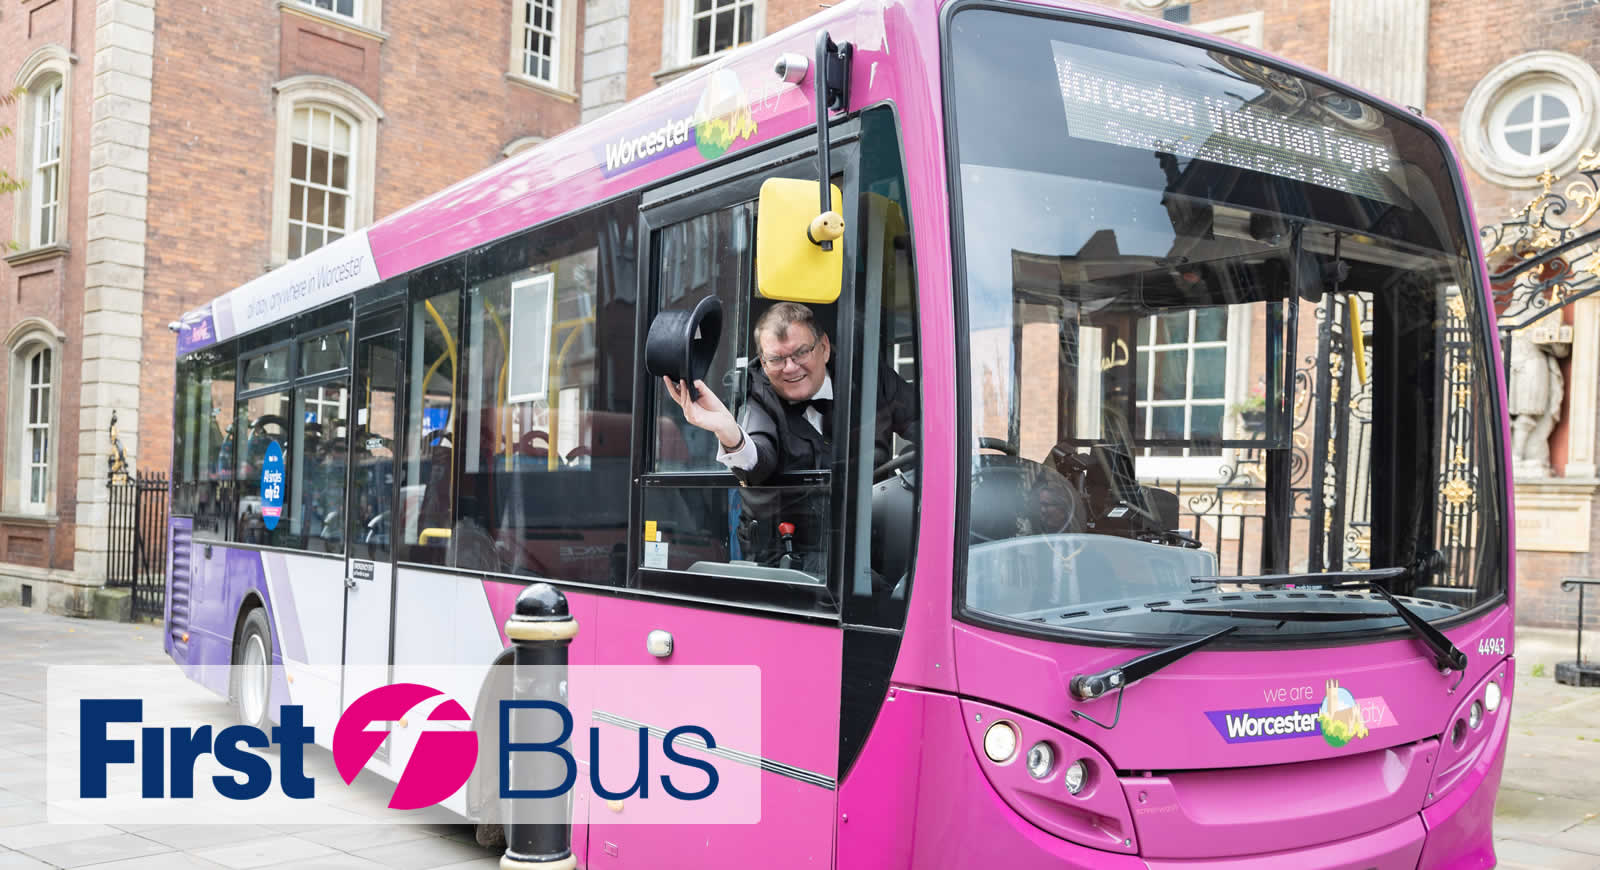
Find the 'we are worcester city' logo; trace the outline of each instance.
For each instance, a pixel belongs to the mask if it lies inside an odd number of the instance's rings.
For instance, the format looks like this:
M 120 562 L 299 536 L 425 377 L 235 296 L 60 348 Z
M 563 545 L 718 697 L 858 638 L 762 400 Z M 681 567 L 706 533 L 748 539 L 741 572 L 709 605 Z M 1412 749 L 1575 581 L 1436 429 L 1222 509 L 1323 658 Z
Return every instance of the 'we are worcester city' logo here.
M 1367 737 L 1371 729 L 1397 725 L 1394 715 L 1382 697 L 1357 699 L 1336 680 L 1328 680 L 1319 703 L 1310 687 L 1295 692 L 1307 699 L 1305 703 L 1205 712 L 1208 718 L 1225 742 L 1232 744 L 1321 736 L 1329 746 L 1342 747 L 1352 741 Z

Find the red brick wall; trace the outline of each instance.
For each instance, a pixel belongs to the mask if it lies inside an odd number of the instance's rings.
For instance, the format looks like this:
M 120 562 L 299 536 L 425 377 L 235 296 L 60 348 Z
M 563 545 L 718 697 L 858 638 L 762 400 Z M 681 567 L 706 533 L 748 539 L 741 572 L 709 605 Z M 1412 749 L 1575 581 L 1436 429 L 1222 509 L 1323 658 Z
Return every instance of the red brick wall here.
M 1507 60 L 1534 50 L 1557 50 L 1575 55 L 1600 68 L 1600 4 L 1592 0 L 1432 0 L 1430 12 L 1427 113 L 1446 127 L 1452 137 L 1459 139 L 1461 114 L 1471 89 L 1492 69 Z M 1537 189 L 1510 190 L 1487 183 L 1467 168 L 1478 217 L 1481 223 L 1499 222 L 1530 199 Z
M 52 525 L 0 521 L 0 562 L 70 570 L 73 562 L 76 508 L 78 417 L 75 401 L 81 381 L 83 288 L 89 164 L 89 132 L 93 91 L 93 52 L 90 38 L 95 26 L 95 4 L 84 0 L 32 0 L 12 5 L 0 19 L 0 81 L 9 89 L 22 65 L 38 48 L 54 43 L 79 56 L 70 73 L 69 105 L 63 108 L 68 140 L 64 143 L 67 175 L 60 195 L 67 217 L 62 240 L 69 246 L 66 255 L 14 267 L 0 263 L 0 337 L 25 318 L 38 317 L 47 320 L 68 335 L 56 367 L 59 373 L 54 458 L 56 522 Z M 0 124 L 11 127 L 14 134 L 0 141 L 0 164 L 14 175 L 19 172 L 17 139 L 24 131 L 25 103 L 21 101 L 0 111 Z M 0 241 L 12 239 L 15 201 L 29 194 L 25 191 L 0 198 Z M 11 444 L 4 426 L 0 426 L 0 472 L 19 459 L 20 445 Z M 0 388 L 9 391 L 10 360 L 0 360 Z M 10 412 L 9 399 L 0 399 L 0 411 Z

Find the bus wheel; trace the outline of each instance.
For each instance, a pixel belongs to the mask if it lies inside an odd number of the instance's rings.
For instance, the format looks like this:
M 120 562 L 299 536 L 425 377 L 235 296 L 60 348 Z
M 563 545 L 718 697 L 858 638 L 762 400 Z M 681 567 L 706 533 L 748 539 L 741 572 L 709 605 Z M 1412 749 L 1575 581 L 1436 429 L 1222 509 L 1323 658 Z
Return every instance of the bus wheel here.
M 270 662 L 271 636 L 264 610 L 258 607 L 251 610 L 244 620 L 234 655 L 234 704 L 238 718 L 242 723 L 265 731 L 272 724 L 269 720 L 269 701 L 271 693 L 271 671 Z
M 502 848 L 506 846 L 505 828 L 501 823 L 479 822 L 474 824 L 474 832 L 476 841 L 479 846 L 485 848 Z

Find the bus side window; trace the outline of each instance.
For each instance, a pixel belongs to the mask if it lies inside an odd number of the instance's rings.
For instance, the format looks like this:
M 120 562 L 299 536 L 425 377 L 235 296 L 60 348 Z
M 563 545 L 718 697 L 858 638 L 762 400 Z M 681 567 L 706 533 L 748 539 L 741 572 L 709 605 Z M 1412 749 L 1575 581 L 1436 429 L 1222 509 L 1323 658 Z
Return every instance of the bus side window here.
M 465 396 L 460 484 L 450 563 L 456 567 L 555 579 L 620 585 L 624 578 L 631 459 L 634 305 L 637 206 L 623 203 L 563 221 L 493 246 L 473 257 L 466 305 Z
M 412 279 L 405 405 L 406 412 L 397 523 L 391 526 L 400 539 L 395 555 L 399 560 L 446 565 L 453 528 L 454 494 L 454 437 L 457 408 L 456 396 L 461 349 L 460 308 L 462 300 L 463 264 L 459 259 L 425 271 Z
M 233 540 L 256 545 L 285 546 L 289 534 L 288 523 L 279 523 L 290 510 L 287 473 L 290 465 L 292 324 L 285 322 L 241 339 L 238 392 L 236 401 L 234 454 L 237 464 L 237 508 L 234 518 Z
M 704 382 L 744 427 L 757 418 L 785 428 L 791 439 L 808 439 L 817 461 L 803 467 L 782 467 L 770 480 L 742 484 L 719 457 L 722 448 L 714 434 L 690 424 L 658 378 L 652 383 L 657 413 L 642 495 L 644 534 L 640 568 L 713 577 L 718 592 L 740 589 L 719 578 L 755 578 L 808 589 L 797 597 L 809 602 L 827 581 L 834 548 L 831 471 L 836 456 L 832 418 L 802 417 L 810 403 L 782 404 L 768 382 L 751 327 L 772 304 L 756 296 L 753 264 L 757 204 L 746 201 L 664 226 L 655 234 L 655 311 L 687 309 L 709 294 L 722 301 L 722 337 Z M 814 308 L 817 331 L 832 338 L 836 306 Z M 809 363 L 821 367 L 824 355 L 816 354 Z
M 235 345 L 230 342 L 194 352 L 181 362 L 177 382 L 173 492 L 173 514 L 193 517 L 195 539 L 224 541 L 232 538 L 234 508 L 233 503 L 236 466 L 233 449 L 236 426 L 234 418 L 237 365 Z
M 859 382 L 875 381 L 875 390 L 862 397 L 863 416 L 872 413 L 873 451 L 859 455 L 854 497 L 859 507 L 858 530 L 865 530 L 866 546 L 857 548 L 857 563 L 845 588 L 845 621 L 897 629 L 903 627 L 915 550 L 919 471 L 918 450 L 922 442 L 917 297 L 905 180 L 892 110 L 885 108 L 864 112 L 861 159 L 861 196 L 857 212 L 858 254 L 856 260 L 858 294 L 864 304 L 877 299 L 877 332 L 863 337 L 862 366 L 874 366 L 873 378 L 859 377 Z

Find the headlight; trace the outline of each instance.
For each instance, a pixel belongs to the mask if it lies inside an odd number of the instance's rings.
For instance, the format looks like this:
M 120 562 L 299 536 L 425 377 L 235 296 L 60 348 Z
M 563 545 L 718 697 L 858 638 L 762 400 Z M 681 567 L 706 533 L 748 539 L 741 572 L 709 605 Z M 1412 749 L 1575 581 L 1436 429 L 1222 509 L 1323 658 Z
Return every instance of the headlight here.
M 1080 759 L 1074 761 L 1066 770 L 1064 774 L 1064 781 L 1069 792 L 1074 795 L 1078 794 L 1086 784 L 1087 768 L 1084 760 Z
M 1042 780 L 1048 776 L 1053 766 L 1053 751 L 1047 742 L 1038 742 L 1031 747 L 1027 756 L 1026 762 L 1029 774 L 1037 780 Z
M 1494 712 L 1500 704 L 1502 697 L 1501 689 L 1496 682 L 1491 680 L 1486 686 L 1484 702 L 1486 707 L 1489 712 Z
M 1471 728 L 1476 729 L 1481 725 L 1483 718 L 1484 708 L 1481 702 L 1474 700 L 1469 709 L 1468 723 Z
M 996 763 L 1003 763 L 1008 761 L 1014 756 L 1017 746 L 1017 733 L 1015 729 L 1009 722 L 1002 721 L 992 724 L 985 733 L 984 744 L 985 751 L 990 760 Z

